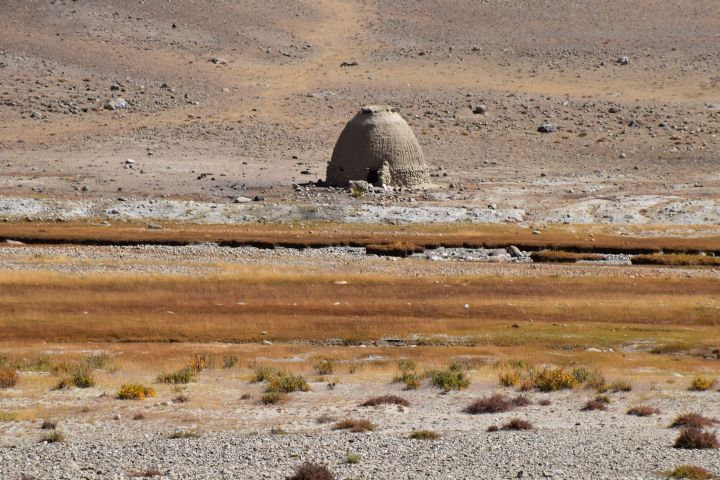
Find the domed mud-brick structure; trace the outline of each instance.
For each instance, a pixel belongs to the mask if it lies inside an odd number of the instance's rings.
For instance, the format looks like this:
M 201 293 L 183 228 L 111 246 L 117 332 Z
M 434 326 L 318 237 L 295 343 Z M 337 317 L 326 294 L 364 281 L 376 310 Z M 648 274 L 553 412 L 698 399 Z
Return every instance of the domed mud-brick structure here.
M 418 187 L 431 184 L 421 148 L 412 130 L 395 108 L 383 106 L 367 106 L 362 108 L 358 114 L 346 124 L 335 146 L 327 172 L 326 184 L 333 186 L 347 186 L 350 180 L 362 180 L 378 186 Z

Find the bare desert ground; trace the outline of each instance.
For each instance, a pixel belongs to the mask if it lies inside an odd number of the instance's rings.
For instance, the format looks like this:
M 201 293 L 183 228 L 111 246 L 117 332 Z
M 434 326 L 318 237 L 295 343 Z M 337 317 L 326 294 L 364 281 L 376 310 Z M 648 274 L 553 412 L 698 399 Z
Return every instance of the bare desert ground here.
M 5 0 L 0 6 L 0 479 L 490 479 L 527 478 L 592 479 L 718 478 L 720 473 L 720 108 L 720 4 L 715 0 L 661 1 L 389 0 Z M 359 191 L 324 187 L 325 171 L 339 132 L 362 105 L 393 105 L 410 124 L 427 158 L 432 186 Z

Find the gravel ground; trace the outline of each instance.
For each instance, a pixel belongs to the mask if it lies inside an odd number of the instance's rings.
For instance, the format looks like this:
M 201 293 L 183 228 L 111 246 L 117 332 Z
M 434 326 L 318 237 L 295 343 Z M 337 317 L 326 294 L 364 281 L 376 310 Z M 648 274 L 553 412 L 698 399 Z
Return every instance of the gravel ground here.
M 163 472 L 163 478 L 184 479 L 246 478 L 251 479 L 281 479 L 291 474 L 297 465 L 307 460 L 325 464 L 341 479 L 410 479 L 425 478 L 450 479 L 563 478 L 584 479 L 657 478 L 657 473 L 687 463 L 717 469 L 719 457 L 717 451 L 685 451 L 671 448 L 674 431 L 616 428 L 600 432 L 583 429 L 493 433 L 477 432 L 450 433 L 438 441 L 420 441 L 384 433 L 359 434 L 331 433 L 319 435 L 240 435 L 233 433 L 216 433 L 193 439 L 146 438 L 131 442 L 100 441 L 68 444 L 38 444 L 23 448 L 7 448 L 0 450 L 0 475 L 4 478 L 19 478 L 24 473 L 39 479 L 65 479 L 130 478 L 132 473 L 154 467 Z M 358 464 L 346 464 L 346 453 L 358 453 L 362 458 Z

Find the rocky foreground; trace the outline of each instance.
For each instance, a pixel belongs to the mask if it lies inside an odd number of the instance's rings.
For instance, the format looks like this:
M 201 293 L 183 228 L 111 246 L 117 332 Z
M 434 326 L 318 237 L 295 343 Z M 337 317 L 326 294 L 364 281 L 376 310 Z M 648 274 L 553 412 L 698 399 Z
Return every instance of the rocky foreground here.
M 195 439 L 142 438 L 131 442 L 104 441 L 61 444 L 38 444 L 17 448 L 0 448 L 0 477 L 7 479 L 31 478 L 42 479 L 87 479 L 130 478 L 157 469 L 165 479 L 281 479 L 291 475 L 296 467 L 304 461 L 312 461 L 327 465 L 338 479 L 477 479 L 536 478 L 609 479 L 651 479 L 679 464 L 690 463 L 712 469 L 717 468 L 720 457 L 717 450 L 681 450 L 670 448 L 675 432 L 656 428 L 636 429 L 616 427 L 602 430 L 575 429 L 489 433 L 478 431 L 451 433 L 436 441 L 411 440 L 394 434 L 380 433 L 359 434 L 327 433 L 316 435 L 245 435 L 230 433 L 207 434 Z M 356 464 L 349 464 L 346 459 L 348 453 L 358 454 L 362 459 Z

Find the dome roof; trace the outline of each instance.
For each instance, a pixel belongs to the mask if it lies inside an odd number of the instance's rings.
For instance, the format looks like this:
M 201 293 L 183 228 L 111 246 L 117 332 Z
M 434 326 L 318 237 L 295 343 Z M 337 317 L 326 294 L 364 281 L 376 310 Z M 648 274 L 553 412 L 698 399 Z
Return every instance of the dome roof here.
M 346 186 L 350 180 L 362 180 L 379 185 L 414 187 L 430 184 L 429 176 L 421 148 L 411 128 L 394 107 L 384 106 L 364 106 L 345 126 L 334 148 L 330 164 L 327 169 L 327 184 L 334 186 Z

